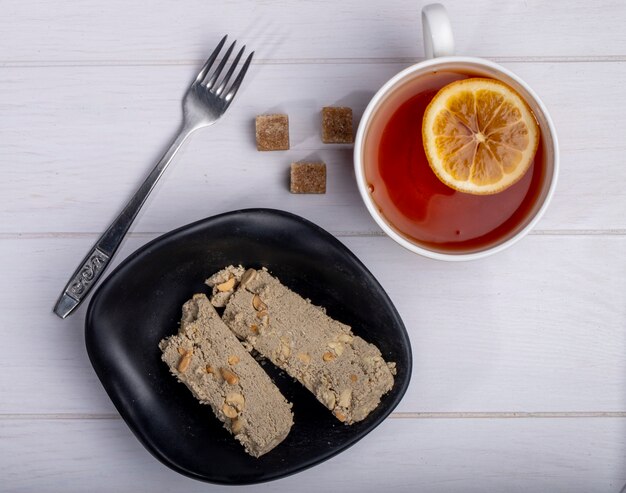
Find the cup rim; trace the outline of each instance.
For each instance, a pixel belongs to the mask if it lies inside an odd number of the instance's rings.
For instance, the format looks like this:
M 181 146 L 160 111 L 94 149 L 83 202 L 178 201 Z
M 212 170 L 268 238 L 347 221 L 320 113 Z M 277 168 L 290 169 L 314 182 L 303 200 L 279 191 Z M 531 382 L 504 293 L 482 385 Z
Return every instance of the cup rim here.
M 390 79 L 377 91 L 368 104 L 361 118 L 356 135 L 354 146 L 354 163 L 357 186 L 361 197 L 369 213 L 381 229 L 391 238 L 405 248 L 412 252 L 432 259 L 450 261 L 463 261 L 480 259 L 489 256 L 506 249 L 521 240 L 542 218 L 552 199 L 556 188 L 559 171 L 560 158 L 557 134 L 551 117 L 543 102 L 531 87 L 516 74 L 496 63 L 482 58 L 461 56 L 446 56 L 429 59 L 419 62 L 404 69 Z M 394 230 L 387 222 L 375 205 L 368 191 L 365 175 L 362 152 L 366 128 L 377 104 L 396 84 L 418 70 L 451 62 L 460 63 L 470 63 L 484 66 L 502 73 L 516 82 L 531 96 L 544 115 L 546 123 L 552 139 L 553 161 L 550 186 L 539 209 L 524 228 L 505 241 L 480 251 L 464 253 L 446 253 L 434 251 L 420 246 L 412 242 Z

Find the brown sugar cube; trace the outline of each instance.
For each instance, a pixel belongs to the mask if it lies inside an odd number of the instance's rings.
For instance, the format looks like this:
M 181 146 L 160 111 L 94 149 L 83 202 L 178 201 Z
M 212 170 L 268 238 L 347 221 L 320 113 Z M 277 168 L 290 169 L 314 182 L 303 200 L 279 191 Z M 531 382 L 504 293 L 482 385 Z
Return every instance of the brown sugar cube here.
M 298 163 L 292 163 L 290 177 L 290 192 L 296 194 L 322 194 L 326 193 L 326 165 L 322 162 L 300 162 Z
M 256 141 L 258 150 L 262 151 L 289 150 L 289 123 L 288 116 L 283 114 L 272 114 L 270 115 L 260 115 L 256 117 Z
M 322 142 L 327 143 L 353 143 L 352 117 L 352 109 L 348 107 L 324 107 L 322 110 Z

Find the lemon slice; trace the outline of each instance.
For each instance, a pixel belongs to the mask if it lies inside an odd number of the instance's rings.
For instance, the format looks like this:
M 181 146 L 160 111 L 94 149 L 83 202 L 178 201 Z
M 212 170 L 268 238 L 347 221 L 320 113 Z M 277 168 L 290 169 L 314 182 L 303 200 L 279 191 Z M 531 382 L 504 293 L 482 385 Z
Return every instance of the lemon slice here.
M 527 104 L 512 88 L 501 82 L 491 79 L 471 78 L 454 82 L 442 88 L 431 101 L 424 114 L 422 131 L 424 147 L 430 166 L 442 182 L 456 190 L 472 194 L 493 194 L 504 190 L 519 180 L 530 167 L 537 149 L 540 132 L 533 114 Z

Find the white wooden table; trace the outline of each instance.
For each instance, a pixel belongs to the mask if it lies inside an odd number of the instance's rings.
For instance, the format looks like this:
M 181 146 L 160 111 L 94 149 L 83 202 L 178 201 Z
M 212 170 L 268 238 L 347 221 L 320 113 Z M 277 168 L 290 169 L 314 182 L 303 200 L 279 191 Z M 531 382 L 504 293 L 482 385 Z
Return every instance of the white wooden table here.
M 195 0 L 168 2 L 3 0 L 0 18 L 0 321 L 2 356 L 0 360 L 0 491 L 48 492 L 235 491 L 193 481 L 172 472 L 149 455 L 127 429 L 105 394 L 88 361 L 82 336 L 85 307 L 63 322 L 50 311 L 69 273 L 147 173 L 178 125 L 180 100 L 188 82 L 221 35 L 227 32 L 255 47 L 258 55 L 246 83 L 224 121 L 192 138 L 149 200 L 119 254 L 117 261 L 159 234 L 198 219 L 232 209 L 260 206 L 281 208 L 302 215 L 335 234 L 373 271 L 396 304 L 411 334 L 415 363 L 410 390 L 391 418 L 347 452 L 301 474 L 245 491 L 440 492 L 534 491 L 543 492 L 620 492 L 626 482 L 626 29 L 626 3 L 618 0 L 496 0 L 448 1 L 459 53 L 495 59 L 525 78 L 544 99 L 557 125 L 562 148 L 562 172 L 554 203 L 533 233 L 509 250 L 486 260 L 460 264 L 437 263 L 409 253 L 386 238 L 370 219 L 356 192 L 349 146 L 328 147 L 319 143 L 319 108 L 335 103 L 353 107 L 358 118 L 372 94 L 387 78 L 423 56 L 419 15 L 422 4 L 413 0 L 377 1 Z M 323 196 L 290 196 L 285 183 L 290 161 L 316 156 L 328 162 L 328 193 Z M 257 153 L 253 140 L 253 116 L 270 111 L 284 111 L 290 115 L 292 150 L 280 153 Z

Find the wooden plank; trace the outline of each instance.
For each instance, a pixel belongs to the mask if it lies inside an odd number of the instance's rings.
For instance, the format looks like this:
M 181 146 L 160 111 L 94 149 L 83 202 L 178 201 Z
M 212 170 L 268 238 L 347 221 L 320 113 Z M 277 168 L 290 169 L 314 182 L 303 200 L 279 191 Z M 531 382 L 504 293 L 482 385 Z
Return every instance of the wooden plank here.
M 0 232 L 101 232 L 137 187 L 176 129 L 180 116 L 180 98 L 195 67 L 69 67 L 0 69 L 0 108 L 4 116 L 0 121 L 0 160 L 5 164 L 0 189 Z M 353 176 L 351 146 L 321 145 L 319 137 L 319 111 L 323 105 L 342 104 L 354 107 L 357 120 L 374 91 L 403 64 L 267 65 L 254 67 L 247 85 L 223 121 L 194 135 L 154 193 L 133 229 L 140 232 L 162 232 L 197 219 L 232 209 L 259 206 L 280 208 L 301 214 L 333 232 L 379 232 L 359 199 Z M 511 63 L 506 65 L 528 80 L 544 98 L 556 121 L 562 148 L 562 174 L 553 205 L 538 227 L 545 230 L 626 230 L 626 195 L 624 187 L 626 169 L 623 165 L 626 143 L 615 136 L 626 128 L 626 114 L 614 109 L 626 105 L 626 95 L 618 84 L 606 85 L 604 81 L 626 78 L 626 63 Z M 283 111 L 290 115 L 292 151 L 259 153 L 254 146 L 253 119 L 257 113 Z M 328 193 L 323 196 L 294 196 L 288 193 L 287 181 L 289 162 L 314 157 L 328 162 Z
M 390 419 L 357 444 L 342 454 L 312 469 L 279 481 L 245 488 L 252 492 L 289 492 L 314 493 L 320 491 L 369 492 L 388 490 L 400 493 L 417 491 L 466 493 L 492 491 L 522 492 L 541 491 L 576 493 L 619 491 L 626 481 L 626 418 L 565 419 L 436 419 L 432 420 Z M 206 491 L 227 492 L 233 488 L 205 484 L 183 477 L 161 465 L 145 451 L 120 420 L 44 420 L 12 419 L 0 421 L 0 473 L 5 490 L 14 492 L 81 491 L 100 492 L 171 491 L 202 492 Z
M 159 63 L 205 58 L 223 33 L 228 33 L 255 47 L 260 59 L 413 58 L 423 55 L 420 16 L 421 3 L 405 0 L 387 3 L 344 0 L 340 6 L 330 0 L 294 3 L 283 0 L 256 2 L 238 0 L 219 3 L 195 0 L 184 3 L 160 2 L 147 9 L 145 5 L 121 0 L 111 0 L 104 5 L 96 0 L 85 0 L 80 3 L 4 0 L 0 27 L 4 41 L 0 46 L 0 61 L 6 63 L 34 62 L 38 64 L 100 62 L 120 63 L 140 60 Z M 507 2 L 450 0 L 445 3 L 452 18 L 458 53 L 493 57 L 626 55 L 626 34 L 620 24 L 626 13 L 624 2 L 609 0 L 586 2 L 581 0 L 544 2 L 519 0 Z
M 626 412 L 626 341 L 624 337 L 626 277 L 626 236 L 536 236 L 528 237 L 508 251 L 480 261 L 458 264 L 435 262 L 411 254 L 384 237 L 345 237 L 340 239 L 370 268 L 394 301 L 410 333 L 414 357 L 414 371 L 410 389 L 396 411 L 405 412 Z M 63 322 L 50 312 L 64 281 L 95 238 L 89 234 L 76 237 L 41 237 L 0 240 L 0 270 L 4 277 L 0 308 L 0 325 L 3 329 L 3 356 L 0 360 L 0 414 L 33 413 L 113 413 L 113 409 L 90 366 L 84 348 L 82 330 L 85 308 Z M 127 239 L 118 261 L 150 238 L 146 235 Z

